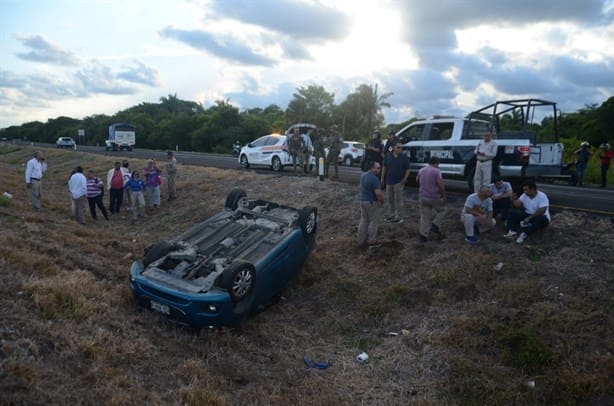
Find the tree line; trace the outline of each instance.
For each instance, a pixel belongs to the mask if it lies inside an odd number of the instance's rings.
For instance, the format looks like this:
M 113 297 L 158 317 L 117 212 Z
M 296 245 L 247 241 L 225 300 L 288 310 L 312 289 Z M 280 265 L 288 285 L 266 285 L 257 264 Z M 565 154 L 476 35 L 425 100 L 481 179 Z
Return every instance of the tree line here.
M 226 153 L 230 151 L 234 142 L 247 143 L 260 136 L 274 132 L 281 133 L 292 124 L 299 122 L 313 123 L 325 129 L 336 123 L 346 140 L 367 141 L 374 128 L 383 130 L 384 118 L 383 109 L 391 107 L 387 100 L 393 93 L 378 94 L 377 85 L 361 84 L 339 104 L 335 104 L 334 95 L 322 86 L 314 85 L 298 88 L 285 110 L 274 103 L 265 108 L 249 108 L 241 111 L 227 100 L 216 101 L 212 107 L 205 108 L 199 103 L 179 99 L 176 94 L 160 98 L 158 103 L 142 103 L 110 116 L 102 114 L 79 119 L 62 116 L 44 122 L 34 121 L 0 130 L 0 137 L 47 143 L 54 143 L 58 137 L 67 136 L 89 145 L 103 145 L 107 138 L 109 125 L 116 123 L 131 123 L 137 128 L 137 147 L 152 149 L 175 149 L 219 153 Z M 611 97 L 600 106 L 588 105 L 574 113 L 561 113 L 558 121 L 559 133 L 566 145 L 573 147 L 576 142 L 587 141 L 596 147 L 604 142 L 611 142 L 614 135 L 614 97 Z M 402 123 L 388 124 L 388 129 L 397 130 L 419 118 L 413 117 Z M 544 130 L 553 125 L 551 116 L 538 124 Z M 86 130 L 83 139 L 77 139 L 78 129 Z

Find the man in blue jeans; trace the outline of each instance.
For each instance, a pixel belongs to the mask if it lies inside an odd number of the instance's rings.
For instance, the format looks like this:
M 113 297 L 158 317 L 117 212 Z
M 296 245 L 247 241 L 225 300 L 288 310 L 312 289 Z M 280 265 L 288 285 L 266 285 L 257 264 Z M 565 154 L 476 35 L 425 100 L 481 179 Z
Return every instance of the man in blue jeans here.
M 377 234 L 384 200 L 379 178 L 381 167 L 377 161 L 371 161 L 368 170 L 361 176 L 360 185 L 360 199 L 361 217 L 358 229 L 358 248 L 377 247 Z
M 381 184 L 386 186 L 386 198 L 389 209 L 389 214 L 384 221 L 398 224 L 403 222 L 404 208 L 404 186 L 410 174 L 410 162 L 408 157 L 402 151 L 402 144 L 398 142 L 392 146 L 392 152 L 386 154 L 383 164 L 383 168 L 381 172 Z
M 539 229 L 546 227 L 550 222 L 551 219 L 549 211 L 549 200 L 545 193 L 538 191 L 535 182 L 531 180 L 528 180 L 523 183 L 523 194 L 517 199 L 512 199 L 512 205 L 517 208 L 522 208 L 524 211 L 514 211 L 510 212 L 507 221 L 508 233 L 503 236 L 507 238 L 516 238 L 516 243 L 520 244 L 524 243 L 525 239 Z M 518 235 L 519 226 L 522 232 Z

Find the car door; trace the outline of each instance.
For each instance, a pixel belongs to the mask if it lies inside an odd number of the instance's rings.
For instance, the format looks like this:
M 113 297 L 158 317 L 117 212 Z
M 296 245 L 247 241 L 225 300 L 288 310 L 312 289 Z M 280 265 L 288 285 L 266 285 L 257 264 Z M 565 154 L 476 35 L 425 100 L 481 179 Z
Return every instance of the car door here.
M 263 154 L 262 149 L 266 144 L 270 136 L 264 136 L 259 138 L 250 144 L 250 150 L 248 153 L 248 159 L 251 163 L 258 164 L 263 164 Z

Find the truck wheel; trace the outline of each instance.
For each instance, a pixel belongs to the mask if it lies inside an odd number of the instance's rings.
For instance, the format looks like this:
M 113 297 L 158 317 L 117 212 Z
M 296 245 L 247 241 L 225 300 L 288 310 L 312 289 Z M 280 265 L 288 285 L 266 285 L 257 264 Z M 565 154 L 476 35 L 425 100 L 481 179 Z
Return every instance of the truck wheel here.
M 220 286 L 228 291 L 229 294 L 232 301 L 236 303 L 244 299 L 252 292 L 255 287 L 256 281 L 256 273 L 253 265 L 245 261 L 237 260 L 222 274 Z
M 298 223 L 303 233 L 304 239 L 308 240 L 314 237 L 317 230 L 317 209 L 310 206 L 306 206 L 299 211 L 299 218 Z
M 230 191 L 227 197 L 225 204 L 225 208 L 233 211 L 237 209 L 241 200 L 242 199 L 246 199 L 247 197 L 246 191 L 244 189 L 236 188 Z

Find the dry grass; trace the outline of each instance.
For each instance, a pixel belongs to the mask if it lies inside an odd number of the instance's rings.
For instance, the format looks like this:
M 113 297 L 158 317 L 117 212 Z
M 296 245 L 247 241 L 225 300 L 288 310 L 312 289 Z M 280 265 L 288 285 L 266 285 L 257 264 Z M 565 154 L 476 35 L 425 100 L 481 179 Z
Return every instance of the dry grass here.
M 343 405 L 526 404 L 613 404 L 614 328 L 613 269 L 609 253 L 614 249 L 611 219 L 569 212 L 555 212 L 552 226 L 541 234 L 539 246 L 532 241 L 520 247 L 502 240 L 502 227 L 474 247 L 464 244 L 458 213 L 464 197 L 453 198 L 444 218 L 445 240 L 419 245 L 415 189 L 411 189 L 407 220 L 402 226 L 385 224 L 381 228 L 382 249 L 359 252 L 354 247 L 359 214 L 356 185 L 270 174 L 181 166 L 178 182 L 180 198 L 132 227 L 126 213 L 107 222 L 89 220 L 85 227 L 72 222 L 66 184 L 70 169 L 79 164 L 104 176 L 114 158 L 69 151 L 45 150 L 50 168 L 44 179 L 43 214 L 31 212 L 23 182 L 24 165 L 32 153 L 31 149 L 0 150 L 0 194 L 8 190 L 14 197 L 0 201 L 0 404 L 101 404 L 278 405 L 339 404 Z M 287 287 L 281 300 L 253 316 L 239 331 L 185 330 L 136 305 L 127 283 L 128 268 L 149 243 L 172 236 L 220 209 L 228 192 L 236 186 L 245 188 L 249 195 L 295 206 L 316 205 L 320 216 L 318 243 L 298 278 Z M 327 371 L 306 369 L 302 357 L 333 363 Z M 354 357 L 366 350 L 370 361 L 360 365 Z M 131 160 L 131 167 L 142 167 L 145 161 Z M 501 261 L 502 270 L 493 269 Z

